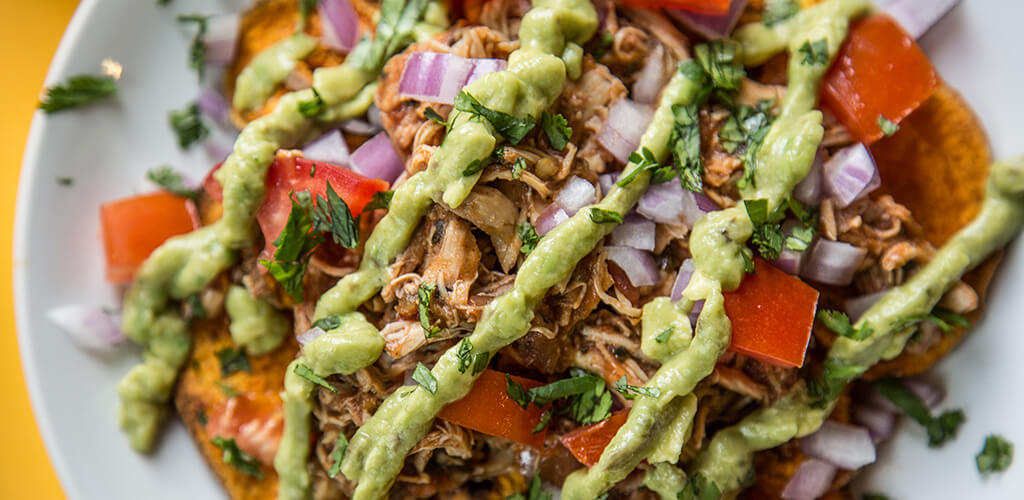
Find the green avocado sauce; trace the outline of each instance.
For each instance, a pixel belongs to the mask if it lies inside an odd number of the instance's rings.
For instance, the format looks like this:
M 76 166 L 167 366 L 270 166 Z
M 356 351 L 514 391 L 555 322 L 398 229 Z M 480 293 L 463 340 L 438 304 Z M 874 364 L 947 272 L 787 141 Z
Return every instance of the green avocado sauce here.
M 131 369 L 118 385 L 119 400 L 118 421 L 133 447 L 141 452 L 151 449 L 162 423 L 168 415 L 168 404 L 178 371 L 187 358 L 190 342 L 188 325 L 179 315 L 173 301 L 180 301 L 202 290 L 221 272 L 236 262 L 238 249 L 251 245 L 256 235 L 254 217 L 265 196 L 264 176 L 278 149 L 303 144 L 342 120 L 363 115 L 372 103 L 379 68 L 367 69 L 361 60 L 350 64 L 348 58 L 343 65 L 316 69 L 313 81 L 327 110 L 315 119 L 306 118 L 299 110 L 299 104 L 315 98 L 314 90 L 308 89 L 284 95 L 271 113 L 248 124 L 241 132 L 230 155 L 215 176 L 223 187 L 223 216 L 218 222 L 191 233 L 172 238 L 153 252 L 140 268 L 124 299 L 123 330 L 128 337 L 143 346 L 143 362 Z M 251 337 L 246 341 L 257 349 L 266 348 L 274 342 L 270 339 Z M 442 28 L 414 23 L 409 29 L 427 35 Z M 439 6 L 430 3 L 425 11 L 432 20 L 438 17 Z M 262 324 L 264 333 L 276 335 L 277 327 Z
M 291 330 L 291 324 L 289 318 L 264 300 L 253 297 L 246 288 L 239 286 L 231 286 L 227 293 L 225 301 L 225 308 L 230 320 L 229 332 L 234 343 L 245 348 L 248 353 L 256 355 L 266 354 L 276 349 Z
M 297 62 L 303 59 L 317 47 L 317 40 L 304 33 L 299 32 L 275 44 L 259 53 L 237 76 L 232 106 L 239 110 L 247 111 L 257 109 L 263 106 L 280 83 L 284 81 L 294 68 Z

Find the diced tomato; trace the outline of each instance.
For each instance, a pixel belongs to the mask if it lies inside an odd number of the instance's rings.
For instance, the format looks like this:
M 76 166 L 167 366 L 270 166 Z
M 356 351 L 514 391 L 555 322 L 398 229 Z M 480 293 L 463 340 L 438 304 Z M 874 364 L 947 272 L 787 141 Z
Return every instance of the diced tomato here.
M 564 435 L 560 441 L 580 462 L 589 467 L 595 465 L 599 460 L 602 453 L 618 431 L 626 423 L 628 416 L 628 409 L 613 414 L 608 418 L 598 423 L 576 429 Z
M 219 436 L 225 438 L 234 439 L 239 448 L 266 465 L 272 464 L 283 433 L 284 423 L 283 407 L 280 398 L 261 396 L 242 395 L 230 399 L 214 407 L 208 416 L 206 430 L 209 437 Z
M 860 141 L 870 144 L 884 135 L 879 123 L 881 117 L 897 124 L 933 94 L 940 84 L 939 76 L 932 64 L 913 38 L 893 19 L 883 14 L 875 14 L 853 25 L 847 39 L 822 84 L 822 100 Z
M 499 437 L 538 448 L 543 448 L 546 429 L 535 434 L 531 431 L 540 421 L 543 411 L 532 404 L 525 410 L 509 397 L 506 391 L 506 379 L 504 373 L 487 369 L 482 372 L 467 396 L 444 407 L 439 414 L 439 417 L 452 423 L 490 435 Z M 543 385 L 541 382 L 512 375 L 512 380 L 523 385 L 527 389 Z
M 771 364 L 786 367 L 802 367 L 814 320 L 819 292 L 799 279 L 776 268 L 760 258 L 755 258 L 755 273 L 746 276 L 737 290 L 724 294 L 724 307 L 732 326 L 731 350 Z
M 732 0 L 625 0 L 625 3 L 642 7 L 660 7 L 677 8 L 703 14 L 720 15 L 728 14 Z
M 223 164 L 223 161 L 214 166 L 206 175 L 203 180 L 203 188 L 208 195 L 213 199 L 217 201 L 223 201 L 223 192 L 222 187 L 218 181 L 214 178 L 214 174 L 219 171 Z
M 101 223 L 106 254 L 106 279 L 112 283 L 126 283 L 131 281 L 137 269 L 153 251 L 171 237 L 193 231 L 199 224 L 192 201 L 164 192 L 158 192 L 109 202 L 101 205 L 100 210 Z

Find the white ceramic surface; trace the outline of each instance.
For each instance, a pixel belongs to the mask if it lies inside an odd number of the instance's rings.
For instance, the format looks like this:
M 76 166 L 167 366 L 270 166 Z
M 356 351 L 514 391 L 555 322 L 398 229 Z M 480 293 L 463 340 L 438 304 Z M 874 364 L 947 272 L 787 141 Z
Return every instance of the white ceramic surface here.
M 14 282 L 20 347 L 31 399 L 49 454 L 69 497 L 74 500 L 217 498 L 224 496 L 180 424 L 172 423 L 154 454 L 145 457 L 132 452 L 115 424 L 115 383 L 139 357 L 132 350 L 105 359 L 78 350 L 45 319 L 50 306 L 74 303 L 114 304 L 117 293 L 104 284 L 97 206 L 102 202 L 140 191 L 145 170 L 165 162 L 200 176 L 210 164 L 199 152 L 184 154 L 178 150 L 167 124 L 167 110 L 180 108 L 196 96 L 196 78 L 186 67 L 186 49 L 192 33 L 173 21 L 178 13 L 227 11 L 236 8 L 237 0 L 176 0 L 167 8 L 156 8 L 152 0 L 84 0 L 73 18 L 50 69 L 48 82 L 60 81 L 75 73 L 98 73 L 100 61 L 109 56 L 125 65 L 117 100 L 74 112 L 34 118 L 26 153 L 17 206 L 14 255 Z M 1024 289 L 1024 247 L 1019 242 L 1010 248 L 993 290 L 988 314 L 968 340 L 932 373 L 949 388 L 947 407 L 964 407 L 968 418 L 957 439 L 939 450 L 927 449 L 922 430 L 907 420 L 862 481 L 867 491 L 880 491 L 900 500 L 961 498 L 1024 499 L 1024 400 L 1020 386 L 1024 379 L 1020 361 L 1024 346 L 1019 317 Z M 1024 68 L 1019 64 L 1024 3 L 1017 0 L 967 0 L 921 40 L 947 81 L 964 93 L 988 128 L 997 157 L 1024 152 Z M 1004 474 L 981 480 L 972 462 L 986 434 L 997 431 L 1018 444 L 1019 460 Z M 71 188 L 57 185 L 59 175 L 75 178 Z

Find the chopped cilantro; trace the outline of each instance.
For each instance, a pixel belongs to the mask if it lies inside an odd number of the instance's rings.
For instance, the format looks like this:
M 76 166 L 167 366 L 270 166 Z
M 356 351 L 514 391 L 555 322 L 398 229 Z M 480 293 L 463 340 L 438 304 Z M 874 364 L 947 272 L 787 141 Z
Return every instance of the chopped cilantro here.
M 469 163 L 462 173 L 463 176 L 467 177 L 478 174 L 480 172 L 489 165 L 503 161 L 505 151 L 503 146 L 498 146 L 489 156 L 476 159 Z
M 660 396 L 660 390 L 655 387 L 634 386 L 629 384 L 626 374 L 617 380 L 613 388 L 627 399 L 630 400 L 634 399 L 636 394 L 656 398 Z
M 349 442 L 345 435 L 343 433 L 339 433 L 339 437 L 336 441 L 335 446 L 329 457 L 332 464 L 328 471 L 329 478 L 335 478 L 340 473 L 341 467 Z
M 800 9 L 799 4 L 794 0 L 767 0 L 762 18 L 762 23 L 769 27 L 792 17 L 798 13 Z
M 300 363 L 295 366 L 294 373 L 307 380 L 313 383 L 329 390 L 337 394 L 337 390 L 325 379 L 317 375 L 309 366 Z
M 524 255 L 529 255 L 536 247 L 541 238 L 537 233 L 533 225 L 529 221 L 525 221 L 515 227 L 519 238 L 522 242 L 520 250 Z
M 429 315 L 429 310 L 433 295 L 437 288 L 437 284 L 430 282 L 422 282 L 419 286 L 417 291 L 418 305 L 418 310 L 420 322 L 423 329 L 425 338 L 430 338 L 436 335 L 440 332 L 440 328 L 432 326 Z
M 608 31 L 603 31 L 599 37 L 595 37 L 597 41 L 591 54 L 595 60 L 600 60 L 605 55 L 606 55 L 612 46 L 614 39 L 614 35 Z
M 698 45 L 694 49 L 697 60 L 716 88 L 727 90 L 738 90 L 745 75 L 745 71 L 737 56 L 739 44 L 735 42 L 726 40 L 727 41 L 716 41 Z
M 962 315 L 942 308 L 936 308 L 931 313 L 907 316 L 893 322 L 891 327 L 894 331 L 898 331 L 913 327 L 925 321 L 931 322 L 945 333 L 950 332 L 953 325 L 957 326 L 966 327 L 970 326 L 969 320 Z
M 541 480 L 539 475 L 534 475 L 525 493 L 517 492 L 506 497 L 505 500 L 551 500 L 552 494 L 543 490 L 541 484 Z
M 701 143 L 698 103 L 694 103 L 688 106 L 673 105 L 672 110 L 674 117 L 674 123 L 669 142 L 674 163 L 678 171 L 681 183 L 684 188 L 694 192 L 702 192 L 704 167 L 700 153 Z
M 315 328 L 320 328 L 325 331 L 329 331 L 333 329 L 338 328 L 341 324 L 341 318 L 337 315 L 332 315 L 316 320 L 311 326 Z
M 197 200 L 201 191 L 200 189 L 191 189 L 185 186 L 184 178 L 181 174 L 175 171 L 172 167 L 164 165 L 147 171 L 146 178 L 172 194 L 193 200 Z
M 469 338 L 464 338 L 460 343 L 456 352 L 457 361 L 457 368 L 460 373 L 464 373 L 472 366 L 472 375 L 477 375 L 485 369 L 489 361 L 489 353 L 483 352 L 473 354 L 473 345 Z
M 808 40 L 803 43 L 798 50 L 799 53 L 802 57 L 801 64 L 814 66 L 827 64 L 829 59 L 828 43 L 827 39 L 820 39 L 813 42 Z
M 207 425 L 208 421 L 208 417 L 205 412 L 201 409 L 196 412 L 196 418 L 200 425 L 204 427 Z
M 431 107 L 427 107 L 424 112 L 424 116 L 428 119 L 437 123 L 443 126 L 447 129 L 449 128 L 450 124 L 441 117 L 440 114 Z
M 524 157 L 517 157 L 512 167 L 512 175 L 514 179 L 519 180 L 523 171 L 524 171 L 526 167 L 526 163 Z
M 388 190 L 386 191 L 378 191 L 373 194 L 370 202 L 363 208 L 363 213 L 379 209 L 389 209 L 391 201 L 394 195 L 394 190 Z
M 531 430 L 531 434 L 536 434 L 544 430 L 545 426 L 546 428 L 549 423 L 554 413 L 552 409 L 548 408 L 542 413 L 540 418 L 538 422 Z
M 48 114 L 96 102 L 114 95 L 117 91 L 116 80 L 108 76 L 83 75 L 71 76 L 66 83 L 51 86 L 46 89 L 44 98 L 36 106 Z
M 473 114 L 481 117 L 489 122 L 500 135 L 514 145 L 519 143 L 536 125 L 536 121 L 531 115 L 524 118 L 518 118 L 508 114 L 485 107 L 474 97 L 462 90 L 455 99 L 455 108 L 461 111 Z
M 425 389 L 432 394 L 436 394 L 438 386 L 438 382 L 432 373 L 422 362 L 418 362 L 416 367 L 413 372 L 412 379 Z
M 531 401 L 531 397 L 528 391 L 520 383 L 513 381 L 510 375 L 506 374 L 506 393 L 512 400 L 525 409 Z
M 551 147 L 558 151 L 564 150 L 572 135 L 572 130 L 568 125 L 566 118 L 560 114 L 550 114 L 546 111 L 544 111 L 541 118 L 541 125 Z
M 1013 458 L 1013 444 L 1001 436 L 995 434 L 987 436 L 983 448 L 976 456 L 976 463 L 978 471 L 984 475 L 1004 471 L 1011 465 Z
M 219 380 L 215 381 L 215 385 L 219 388 L 224 395 L 229 398 L 233 398 L 238 397 L 240 393 L 234 388 L 226 383 Z
M 597 224 L 605 224 L 609 223 L 622 224 L 623 220 L 621 214 L 613 211 L 598 208 L 594 207 L 589 209 L 589 214 L 591 221 Z
M 785 244 L 786 248 L 795 251 L 806 251 L 813 238 L 815 231 L 813 227 L 795 227 L 790 235 L 786 237 Z
M 211 439 L 211 443 L 222 450 L 222 459 L 224 463 L 237 469 L 247 475 L 259 479 L 264 478 L 260 463 L 253 457 L 239 449 L 234 439 L 216 436 Z
M 689 479 L 683 489 L 678 494 L 678 500 L 719 500 L 722 496 L 721 491 L 715 483 L 702 474 L 697 474 Z
M 882 494 L 876 493 L 865 493 L 861 498 L 861 500 L 891 500 L 888 496 Z
M 938 447 L 954 437 L 965 419 L 963 411 L 958 409 L 945 412 L 934 418 L 926 404 L 913 392 L 897 379 L 887 378 L 873 382 L 874 387 L 902 411 L 925 428 L 928 435 L 928 447 Z
M 202 122 L 200 113 L 196 103 L 192 103 L 181 110 L 174 111 L 170 111 L 168 115 L 169 124 L 176 135 L 178 144 L 181 149 L 186 149 L 208 137 L 210 132 L 209 128 Z
M 319 92 L 314 88 L 312 88 L 313 96 L 311 99 L 299 102 L 298 106 L 298 110 L 303 117 L 311 118 L 321 115 L 326 108 L 326 104 Z
M 189 296 L 183 301 L 188 307 L 188 316 L 190 319 L 201 318 L 206 318 L 208 314 L 203 305 L 199 294 L 197 293 Z
M 347 248 L 355 248 L 359 243 L 359 231 L 352 214 L 344 200 L 338 195 L 331 184 L 327 182 L 326 188 L 327 200 L 318 195 L 312 216 L 314 230 L 330 234 L 333 242 Z
M 731 154 L 739 154 L 745 169 L 744 176 L 740 181 L 741 187 L 755 184 L 756 160 L 756 154 L 768 133 L 774 118 L 771 113 L 775 103 L 771 100 L 761 100 L 756 107 L 741 105 L 735 107 L 720 129 L 718 134 L 720 143 L 723 149 Z
M 284 228 L 274 243 L 276 247 L 272 262 L 261 258 L 260 263 L 267 267 L 268 271 L 285 289 L 296 302 L 303 301 L 303 279 L 309 258 L 321 239 L 317 233 L 311 233 L 314 223 L 312 213 L 312 204 L 308 190 L 291 195 L 292 208 Z
M 855 328 L 851 323 L 847 315 L 841 312 L 833 310 L 822 310 L 819 317 L 824 325 L 833 331 L 844 337 L 859 341 L 864 340 L 872 334 L 873 330 L 869 324 L 865 324 L 860 327 Z
M 56 180 L 57 184 L 61 186 L 69 186 L 73 185 L 74 181 L 73 178 L 66 176 L 60 176 L 56 178 Z
M 222 378 L 237 372 L 244 372 L 251 373 L 251 366 L 248 358 L 245 352 L 241 349 L 236 349 L 228 347 L 220 350 L 215 353 L 220 365 Z
M 785 243 L 785 238 L 778 222 L 783 215 L 776 212 L 769 214 L 767 200 L 762 199 L 744 200 L 745 209 L 753 225 L 753 232 L 749 241 L 756 246 L 761 256 L 768 260 L 777 259 Z
M 884 135 L 888 137 L 893 135 L 897 133 L 900 129 L 899 125 L 893 122 L 882 115 L 879 115 L 878 120 L 878 124 Z
M 809 386 L 809 393 L 814 399 L 812 406 L 816 408 L 822 408 L 841 394 L 847 382 L 863 373 L 867 369 L 857 365 L 847 364 L 831 359 L 826 359 L 823 371 L 820 378 L 812 380 Z
M 296 31 L 303 31 L 313 10 L 317 7 L 319 0 L 299 0 L 299 6 L 300 20 Z
M 414 40 L 417 23 L 423 15 L 429 2 L 428 0 L 384 0 L 380 3 L 379 16 L 374 37 L 365 36 L 360 42 L 349 54 L 346 60 L 357 67 L 373 71 L 378 71 L 389 58 Z
M 660 333 L 655 337 L 655 341 L 662 344 L 668 342 L 674 332 L 674 327 L 670 327 Z
M 201 82 L 204 76 L 205 60 L 206 55 L 205 50 L 205 44 L 203 40 L 207 30 L 207 23 L 210 17 L 193 14 L 191 15 L 181 15 L 177 17 L 177 21 L 184 24 L 193 23 L 197 25 L 197 30 L 191 42 L 189 53 L 189 67 L 196 71 L 199 79 Z
M 628 186 L 641 172 L 648 171 L 658 171 L 662 169 L 669 168 L 669 172 L 674 174 L 669 167 L 662 167 L 650 149 L 642 147 L 640 153 L 633 152 L 629 156 L 629 162 L 637 166 L 626 174 L 621 176 L 616 182 L 618 186 L 623 187 Z
M 527 390 L 506 376 L 506 391 L 510 398 L 525 409 L 532 401 L 538 408 L 559 400 L 564 402 L 558 414 L 565 414 L 577 422 L 584 425 L 599 422 L 609 417 L 612 400 L 603 379 L 586 371 L 573 368 L 570 377 Z

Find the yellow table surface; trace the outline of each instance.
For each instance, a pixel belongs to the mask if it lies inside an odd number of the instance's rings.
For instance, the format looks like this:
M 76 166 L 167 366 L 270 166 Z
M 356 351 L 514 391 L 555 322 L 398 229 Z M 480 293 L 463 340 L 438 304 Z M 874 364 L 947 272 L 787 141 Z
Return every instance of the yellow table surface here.
M 13 310 L 11 271 L 13 221 L 18 178 L 29 127 L 49 63 L 79 0 L 0 0 L 0 47 L 4 47 L 0 57 L 5 73 L 0 90 L 0 107 L 3 111 L 0 126 L 0 211 L 0 283 L 0 329 L 0 396 L 4 399 L 0 405 L 0 499 L 61 499 L 65 497 L 45 452 L 29 401 L 18 351 Z

